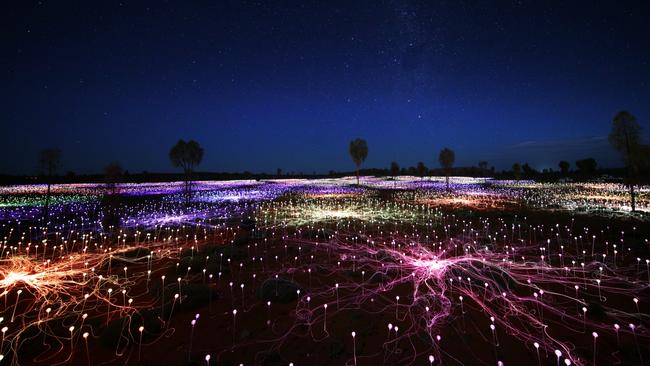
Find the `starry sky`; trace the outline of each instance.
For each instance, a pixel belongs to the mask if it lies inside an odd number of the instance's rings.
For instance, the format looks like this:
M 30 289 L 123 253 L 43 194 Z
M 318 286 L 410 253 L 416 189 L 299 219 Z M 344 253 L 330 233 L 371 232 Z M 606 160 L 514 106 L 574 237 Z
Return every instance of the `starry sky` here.
M 38 150 L 52 146 L 62 149 L 63 172 L 92 173 L 114 160 L 130 171 L 171 172 L 168 149 L 180 138 L 197 140 L 206 150 L 199 171 L 303 172 L 352 171 L 353 165 L 346 150 L 350 140 L 360 136 L 368 141 L 370 155 L 363 166 L 387 168 L 393 160 L 406 167 L 421 161 L 436 168 L 438 152 L 446 146 L 456 151 L 456 166 L 471 166 L 484 159 L 500 170 L 519 160 L 538 168 L 557 168 L 558 161 L 594 157 L 602 167 L 623 165 L 606 142 L 613 115 L 621 108 L 631 111 L 648 133 L 650 112 L 650 1 L 307 1 L 49 1 L 24 1 L 5 2 L 2 18 L 3 69 L 1 150 L 0 173 L 31 174 L 38 171 Z

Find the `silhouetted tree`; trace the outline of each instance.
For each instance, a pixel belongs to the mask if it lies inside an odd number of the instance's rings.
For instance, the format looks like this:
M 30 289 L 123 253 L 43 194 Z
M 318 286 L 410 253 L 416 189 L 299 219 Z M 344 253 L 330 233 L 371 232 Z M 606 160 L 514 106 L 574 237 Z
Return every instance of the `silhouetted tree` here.
M 584 159 L 578 160 L 575 163 L 577 169 L 579 173 L 585 176 L 588 176 L 594 174 L 596 170 L 597 166 L 596 160 L 592 158 L 588 158 Z
M 41 151 L 39 161 L 40 167 L 42 174 L 46 177 L 47 183 L 47 189 L 46 200 L 44 208 L 44 216 L 46 220 L 49 215 L 49 205 L 51 194 L 51 188 L 52 178 L 57 172 L 60 167 L 61 163 L 60 159 L 61 155 L 61 151 L 56 148 L 48 148 Z
M 526 162 L 521 168 L 521 169 L 525 176 L 530 178 L 537 174 L 537 171 L 534 169 Z
M 568 172 L 570 167 L 570 163 L 566 161 L 560 161 L 558 165 L 560 169 L 562 175 L 566 175 Z
M 627 172 L 627 177 L 626 181 L 629 188 L 631 204 L 631 210 L 635 212 L 636 204 L 634 187 L 638 171 L 646 158 L 643 152 L 645 149 L 640 140 L 641 131 L 641 127 L 637 122 L 635 116 L 626 111 L 619 111 L 613 119 L 612 129 L 609 135 L 609 142 L 614 148 L 622 154 L 625 164 Z
M 423 162 L 418 162 L 417 165 L 417 174 L 423 179 L 427 171 L 427 167 L 425 166 Z
M 515 180 L 519 181 L 521 177 L 521 165 L 518 163 L 514 163 L 512 167 L 513 175 L 515 179 Z
M 450 148 L 445 148 L 440 151 L 439 156 L 439 162 L 444 171 L 446 178 L 446 182 L 447 190 L 449 190 L 449 177 L 452 171 L 452 168 L 455 161 L 455 154 Z
M 282 173 L 282 169 L 281 168 L 277 168 L 277 174 L 276 174 L 278 178 L 281 177 Z
M 400 167 L 398 163 L 394 161 L 392 161 L 390 167 L 390 173 L 394 180 L 396 176 L 399 175 L 400 171 Z
M 204 151 L 199 143 L 193 140 L 186 142 L 184 140 L 180 139 L 171 149 L 169 153 L 169 157 L 172 163 L 175 167 L 179 167 L 183 169 L 185 181 L 185 191 L 187 203 L 189 203 L 191 195 L 191 177 L 194 167 L 201 163 Z
M 488 162 L 486 161 L 480 161 L 478 164 L 479 169 L 481 170 L 481 174 L 484 175 L 486 175 L 488 171 Z
M 102 225 L 104 229 L 113 231 L 119 227 L 121 223 L 118 211 L 120 204 L 120 200 L 117 189 L 118 184 L 122 181 L 124 172 L 121 166 L 118 162 L 113 162 L 104 167 L 104 180 L 106 188 L 106 194 L 101 198 L 102 218 Z
M 107 191 L 114 195 L 117 193 L 117 186 L 121 181 L 122 177 L 124 173 L 123 169 L 118 162 L 113 162 L 109 164 L 104 168 L 104 180 L 106 185 Z
M 360 167 L 363 162 L 367 158 L 368 152 L 368 147 L 366 141 L 362 139 L 358 138 L 350 142 L 349 147 L 349 153 L 356 167 L 357 185 L 359 185 L 359 171 Z

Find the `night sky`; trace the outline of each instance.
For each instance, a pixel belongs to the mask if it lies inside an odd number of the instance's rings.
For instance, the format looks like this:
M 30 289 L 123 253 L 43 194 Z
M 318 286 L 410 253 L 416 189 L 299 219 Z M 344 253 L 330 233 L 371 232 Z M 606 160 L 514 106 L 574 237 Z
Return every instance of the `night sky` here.
M 650 116 L 650 1 L 518 1 L 514 2 L 464 1 L 300 1 L 293 2 L 177 1 L 156 3 L 118 1 L 50 2 L 13 1 L 3 4 L 2 37 L 3 50 L 2 129 L 0 173 L 35 173 L 39 149 L 54 146 L 64 151 L 62 173 L 70 170 L 79 173 L 99 172 L 110 161 L 119 161 L 128 171 L 175 171 L 168 159 L 169 148 L 180 138 L 197 140 L 206 149 L 201 171 L 309 172 L 354 169 L 346 149 L 350 140 L 360 136 L 368 141 L 369 155 L 364 166 L 387 168 L 393 159 L 405 167 L 421 161 L 436 168 L 438 151 L 446 145 L 456 151 L 456 166 L 470 166 L 486 159 L 498 169 L 508 168 L 516 161 L 527 162 L 538 168 L 557 167 L 557 161 L 594 157 L 603 166 L 622 165 L 605 140 L 615 113 L 624 108 L 635 114 L 648 135 Z

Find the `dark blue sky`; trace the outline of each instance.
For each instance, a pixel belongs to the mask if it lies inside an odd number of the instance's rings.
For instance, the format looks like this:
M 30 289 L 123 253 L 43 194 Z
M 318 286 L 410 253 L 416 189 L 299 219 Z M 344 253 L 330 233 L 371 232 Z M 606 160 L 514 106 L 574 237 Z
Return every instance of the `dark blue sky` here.
M 605 141 L 614 114 L 622 108 L 631 111 L 648 132 L 650 110 L 650 1 L 499 1 L 298 1 L 294 2 L 176 1 L 155 3 L 120 1 L 48 2 L 13 1 L 4 5 L 1 64 L 6 78 L 2 92 L 2 133 L 0 173 L 34 173 L 39 149 L 53 145 L 63 150 L 63 171 L 95 172 L 114 159 L 131 171 L 173 171 L 166 154 L 178 138 L 197 139 L 206 150 L 200 170 L 272 172 L 279 167 L 286 171 L 321 172 L 354 168 L 347 154 L 347 143 L 358 136 L 368 140 L 369 154 L 365 167 L 387 167 L 393 159 L 405 167 L 423 160 L 427 166 L 437 166 L 437 152 L 446 145 L 456 151 L 457 165 L 475 165 L 483 158 L 500 169 L 525 160 L 538 168 L 557 167 L 557 162 L 593 156 L 604 166 L 620 165 Z

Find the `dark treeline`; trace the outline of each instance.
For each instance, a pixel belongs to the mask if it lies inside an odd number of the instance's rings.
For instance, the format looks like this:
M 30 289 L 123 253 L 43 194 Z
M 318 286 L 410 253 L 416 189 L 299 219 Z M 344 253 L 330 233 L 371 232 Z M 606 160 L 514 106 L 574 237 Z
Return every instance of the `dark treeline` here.
M 604 178 L 609 181 L 620 181 L 626 174 L 626 168 L 598 168 L 587 173 L 572 168 L 564 174 L 559 168 L 555 170 L 546 170 L 540 171 L 533 169 L 527 173 L 522 171 L 520 179 L 532 179 L 547 182 L 555 182 L 567 178 L 574 181 L 586 181 Z M 233 180 L 250 179 L 259 180 L 280 178 L 284 179 L 305 178 L 313 179 L 324 178 L 336 178 L 356 175 L 356 171 L 332 171 L 323 174 L 298 172 L 288 172 L 279 174 L 242 172 L 238 173 L 212 172 L 193 172 L 193 179 L 197 181 L 218 180 Z M 119 180 L 124 183 L 137 183 L 183 181 L 185 177 L 184 173 L 165 173 L 147 172 L 131 173 L 124 171 Z M 509 170 L 496 171 L 492 168 L 487 169 L 476 166 L 468 167 L 455 167 L 453 175 L 457 176 L 478 177 L 490 177 L 498 179 L 515 179 L 513 171 Z M 52 177 L 51 182 L 55 184 L 70 183 L 105 183 L 106 174 L 75 174 L 69 171 L 68 173 Z M 399 175 L 420 176 L 416 165 L 399 169 L 398 174 L 393 174 L 390 168 L 368 168 L 359 170 L 359 174 L 363 176 L 388 177 Z M 45 183 L 45 177 L 32 175 L 0 175 L 0 185 L 23 184 L 38 184 Z M 426 169 L 425 177 L 446 175 L 442 168 Z M 650 171 L 646 170 L 640 173 L 640 183 L 650 183 Z

